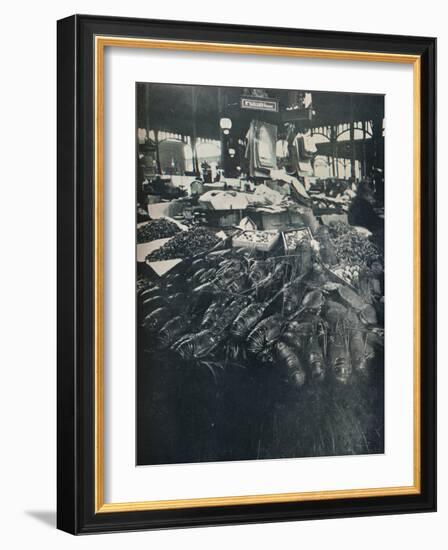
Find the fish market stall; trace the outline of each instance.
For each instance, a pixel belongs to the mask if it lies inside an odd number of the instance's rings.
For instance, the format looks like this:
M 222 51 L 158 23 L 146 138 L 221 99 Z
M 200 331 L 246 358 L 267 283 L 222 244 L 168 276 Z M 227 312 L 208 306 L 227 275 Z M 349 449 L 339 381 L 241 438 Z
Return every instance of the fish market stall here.
M 384 452 L 384 249 L 381 233 L 349 222 L 353 215 L 352 203 L 369 200 L 367 178 L 363 179 L 353 151 L 350 176 L 343 178 L 317 178 L 319 153 L 329 154 L 316 137 L 322 128 L 314 126 L 308 106 L 303 120 L 295 108 L 280 113 L 246 112 L 228 90 L 226 109 L 215 116 L 214 104 L 194 105 L 196 115 L 202 108 L 216 128 L 205 122 L 191 127 L 165 118 L 156 132 L 148 129 L 140 151 L 155 150 L 150 164 L 143 166 L 137 186 L 138 206 L 147 212 L 149 219 L 137 225 L 137 339 L 139 343 L 137 357 L 137 398 L 138 463 L 147 464 L 378 453 Z M 161 135 L 165 141 L 178 140 L 183 146 L 170 148 L 170 158 L 161 155 Z M 202 159 L 198 148 L 210 152 Z M 188 153 L 178 158 L 178 149 Z

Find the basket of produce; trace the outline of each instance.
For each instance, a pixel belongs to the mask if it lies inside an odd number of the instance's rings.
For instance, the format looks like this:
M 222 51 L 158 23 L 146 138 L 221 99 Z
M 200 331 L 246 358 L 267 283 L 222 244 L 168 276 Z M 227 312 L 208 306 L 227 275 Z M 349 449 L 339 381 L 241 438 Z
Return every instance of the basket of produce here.
M 282 236 L 285 252 L 288 254 L 294 253 L 296 249 L 300 242 L 304 239 L 312 239 L 312 235 L 310 229 L 307 227 L 301 227 L 301 228 L 283 231 Z
M 137 227 L 137 243 L 140 244 L 152 241 L 171 237 L 182 230 L 177 223 L 169 219 L 163 217 L 158 219 L 149 221 L 145 223 L 141 224 Z
M 147 256 L 153 252 L 157 250 L 170 240 L 171 236 L 170 238 L 157 239 L 149 242 L 142 243 L 137 245 L 136 250 L 136 256 L 137 262 L 145 262 Z
M 233 237 L 232 242 L 232 246 L 235 248 L 249 248 L 265 252 L 272 250 L 278 241 L 280 234 L 275 230 L 246 230 Z
M 189 231 L 182 231 L 173 236 L 171 239 L 158 249 L 149 254 L 146 258 L 146 262 L 163 261 L 168 260 L 189 258 L 208 251 L 215 247 L 223 240 L 213 232 L 206 228 L 202 227 L 197 227 Z
M 381 252 L 376 244 L 370 240 L 366 232 L 352 226 L 343 223 L 333 222 L 328 227 L 330 237 L 335 247 L 337 259 L 337 264 L 355 268 L 358 272 L 362 269 L 369 266 L 374 262 L 383 263 Z

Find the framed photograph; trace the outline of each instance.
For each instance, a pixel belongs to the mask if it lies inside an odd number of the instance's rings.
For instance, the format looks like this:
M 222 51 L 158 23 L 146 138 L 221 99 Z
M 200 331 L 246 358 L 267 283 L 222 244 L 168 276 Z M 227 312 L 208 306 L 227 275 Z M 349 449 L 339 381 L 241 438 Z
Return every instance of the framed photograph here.
M 436 39 L 428 38 L 74 15 L 58 22 L 58 527 L 72 534 L 433 511 L 436 507 L 436 320 L 435 97 Z

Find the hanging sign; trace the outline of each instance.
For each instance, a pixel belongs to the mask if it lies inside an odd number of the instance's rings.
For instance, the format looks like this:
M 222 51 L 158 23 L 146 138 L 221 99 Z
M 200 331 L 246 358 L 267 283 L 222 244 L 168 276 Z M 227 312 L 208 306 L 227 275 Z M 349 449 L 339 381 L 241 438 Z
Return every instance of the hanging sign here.
M 279 112 L 279 103 L 277 99 L 266 98 L 248 97 L 241 97 L 240 103 L 241 109 L 262 110 L 260 111 Z

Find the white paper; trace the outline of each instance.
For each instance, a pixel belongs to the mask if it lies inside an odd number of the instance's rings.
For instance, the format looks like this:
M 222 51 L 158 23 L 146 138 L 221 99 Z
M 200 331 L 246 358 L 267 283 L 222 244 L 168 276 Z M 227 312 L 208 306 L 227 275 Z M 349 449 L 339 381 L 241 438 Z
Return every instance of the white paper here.
M 413 380 L 413 326 L 412 163 L 412 67 L 408 65 L 346 62 L 305 59 L 112 48 L 105 56 L 106 94 L 105 98 L 106 116 L 106 182 L 105 189 L 106 211 L 105 436 L 105 498 L 110 502 L 207 497 L 409 485 L 413 484 L 413 420 L 412 416 Z M 387 132 L 385 143 L 386 205 L 385 227 L 386 237 L 386 261 L 385 454 L 379 455 L 215 463 L 135 467 L 135 179 L 135 81 L 162 82 L 355 92 L 385 93 Z
M 171 270 L 183 260 L 181 259 L 172 259 L 170 260 L 165 260 L 150 262 L 149 261 L 147 265 L 159 276 L 163 276 Z

